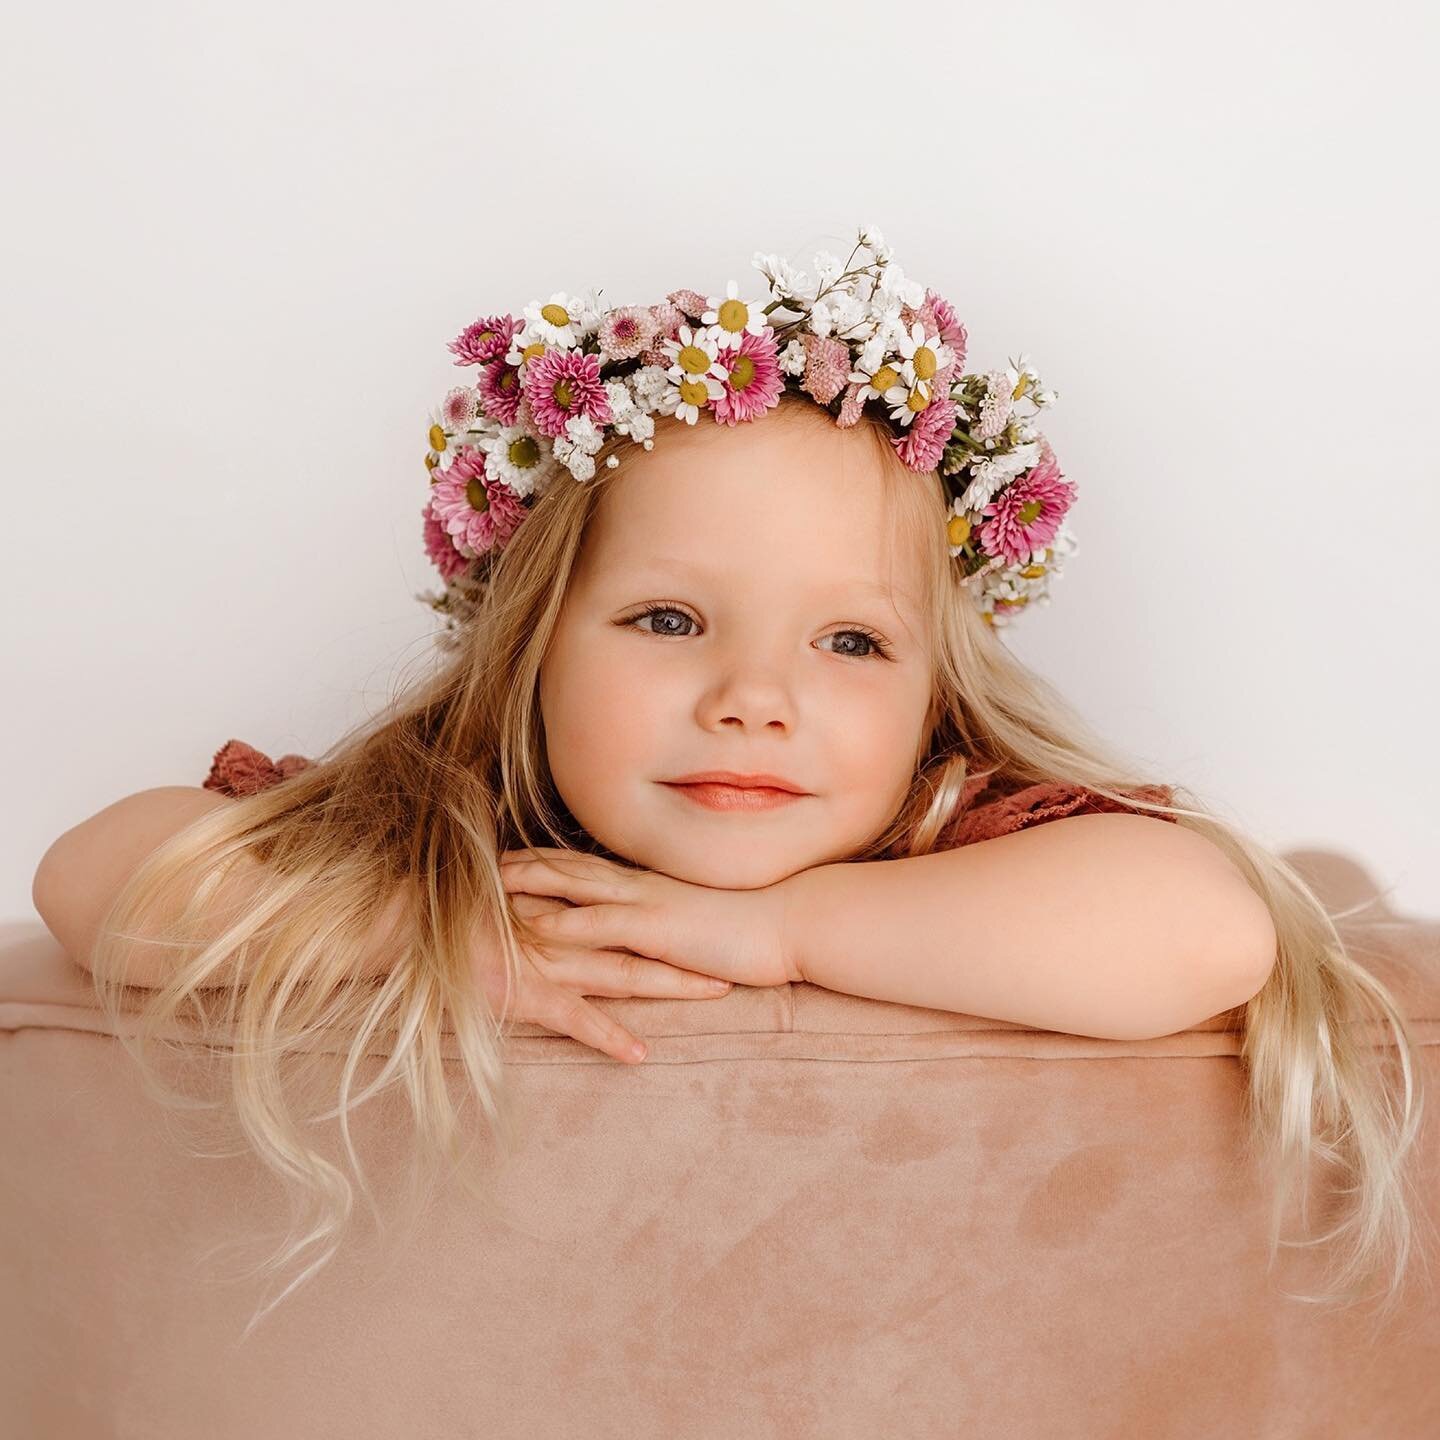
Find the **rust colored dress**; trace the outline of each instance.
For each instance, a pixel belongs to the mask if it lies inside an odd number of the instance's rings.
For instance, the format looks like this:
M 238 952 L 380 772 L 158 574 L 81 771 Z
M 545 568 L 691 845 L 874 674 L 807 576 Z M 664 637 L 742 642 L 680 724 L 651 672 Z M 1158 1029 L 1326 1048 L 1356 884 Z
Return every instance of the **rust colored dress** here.
M 1073 814 L 1129 812 L 1130 808 L 1081 786 L 1055 782 L 1038 783 L 1023 787 L 1003 784 L 996 776 L 977 775 L 967 780 L 959 814 L 946 834 L 947 848 L 1011 833 L 1035 824 Z M 310 758 L 288 753 L 275 760 L 243 741 L 231 738 L 217 751 L 203 787 L 237 797 L 252 794 L 310 766 Z M 1167 785 L 1150 785 L 1126 792 L 1150 803 L 1173 803 L 1173 790 Z M 1157 816 L 1162 819 L 1174 821 L 1174 816 Z

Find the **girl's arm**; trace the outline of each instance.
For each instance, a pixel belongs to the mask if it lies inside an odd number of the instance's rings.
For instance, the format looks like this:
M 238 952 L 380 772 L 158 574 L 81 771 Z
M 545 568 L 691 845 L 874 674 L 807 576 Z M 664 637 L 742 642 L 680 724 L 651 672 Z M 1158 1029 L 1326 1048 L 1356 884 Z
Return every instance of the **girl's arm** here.
M 47 928 L 78 966 L 91 970 L 94 945 L 101 925 L 121 887 L 148 856 L 178 830 L 211 811 L 234 804 L 235 800 L 207 788 L 163 785 L 126 796 L 63 833 L 46 849 L 32 881 L 32 902 Z M 258 861 L 242 855 L 211 898 L 217 927 L 253 902 L 264 888 L 264 866 Z M 174 962 L 174 952 L 140 940 L 125 953 L 124 983 L 152 989 L 163 985 Z M 361 974 L 383 974 L 393 960 L 398 929 L 376 925 L 372 949 L 361 966 Z M 228 961 L 207 978 L 205 988 L 229 985 L 233 972 Z M 392 927 L 398 926 L 403 898 L 397 894 L 387 912 Z M 179 906 L 172 896 L 170 919 Z
M 785 945 L 792 978 L 853 994 L 1100 1038 L 1139 1039 L 1175 1033 L 1248 1000 L 1261 988 L 1275 957 L 1276 937 L 1268 908 L 1224 854 L 1203 835 L 1154 817 L 1109 813 L 1072 816 L 957 848 L 896 860 L 828 863 L 787 878 Z

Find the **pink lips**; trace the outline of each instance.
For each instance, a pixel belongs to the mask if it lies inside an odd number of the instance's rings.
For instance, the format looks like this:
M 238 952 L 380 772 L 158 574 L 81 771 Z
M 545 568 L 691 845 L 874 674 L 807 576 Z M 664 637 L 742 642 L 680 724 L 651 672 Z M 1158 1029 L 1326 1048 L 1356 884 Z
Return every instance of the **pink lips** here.
M 777 808 L 806 797 L 796 791 L 760 786 L 739 786 L 715 782 L 685 783 L 663 782 L 669 788 L 706 808 L 719 811 L 757 811 Z

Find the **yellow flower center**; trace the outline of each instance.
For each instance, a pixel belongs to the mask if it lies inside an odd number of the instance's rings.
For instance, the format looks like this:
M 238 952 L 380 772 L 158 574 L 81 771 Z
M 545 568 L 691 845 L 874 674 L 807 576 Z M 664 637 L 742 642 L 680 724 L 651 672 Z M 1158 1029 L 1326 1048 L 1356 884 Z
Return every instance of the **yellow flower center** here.
M 563 378 L 554 385 L 552 392 L 552 396 L 559 407 L 568 411 L 573 404 L 574 394 L 570 384 L 568 378 Z
M 425 463 L 428 471 L 431 472 L 432 484 L 436 478 L 433 473 L 436 468 L 439 464 L 439 457 L 432 452 L 427 452 L 425 459 Z
M 728 298 L 720 304 L 717 313 L 719 326 L 728 332 L 735 333 L 745 330 L 749 318 L 748 306 L 740 300 Z
M 899 377 L 897 371 L 889 365 L 884 365 L 872 375 L 869 383 L 881 396 L 898 382 Z
M 698 346 L 688 345 L 681 348 L 678 353 L 677 362 L 682 370 L 689 375 L 703 375 L 710 367 L 712 363 L 708 354 Z
M 540 313 L 543 319 L 553 326 L 560 327 L 568 324 L 570 320 L 568 313 L 562 306 L 554 303 L 548 303 L 541 308 Z
M 911 412 L 917 413 L 927 409 L 929 402 L 928 394 L 922 386 L 917 385 L 910 393 L 905 404 Z
M 528 469 L 538 463 L 540 456 L 538 444 L 532 436 L 524 435 L 511 441 L 506 452 L 511 464 L 520 469 Z
M 1030 381 L 1028 374 L 1022 374 L 1017 384 L 1012 392 L 1012 399 L 1018 399 L 1022 397 L 1029 387 Z
M 428 432 L 428 439 L 433 451 L 444 451 L 446 443 L 446 436 L 442 427 L 433 423 Z
M 467 484 L 466 491 L 467 501 L 474 510 L 483 512 L 489 508 L 488 494 L 481 480 L 476 477 L 470 479 Z
M 729 380 L 732 388 L 737 391 L 741 391 L 754 381 L 755 375 L 755 368 L 752 358 L 746 355 L 741 355 L 736 360 L 729 372 Z
M 690 380 L 682 380 L 678 387 L 681 399 L 685 403 L 701 408 L 708 406 L 709 394 L 708 388 L 702 381 Z
M 911 359 L 917 378 L 928 380 L 934 376 L 938 368 L 935 351 L 927 346 L 919 346 Z
M 994 623 L 993 616 L 990 612 L 983 612 L 983 620 L 985 624 L 990 626 L 993 628 Z
M 536 341 L 527 346 L 522 353 L 521 359 L 524 364 L 544 354 L 545 348 L 542 342 Z
M 1034 564 L 1024 568 L 1019 572 L 1022 577 L 1032 579 L 1038 578 L 1045 573 L 1045 566 L 1042 564 Z
M 1004 599 L 996 599 L 995 604 L 996 608 L 1013 609 L 1017 609 L 1028 603 L 1028 598 L 1021 598 L 1012 600 Z
M 971 532 L 971 523 L 965 516 L 955 515 L 947 521 L 947 533 L 948 543 L 953 546 L 961 546 L 968 540 Z
M 1032 500 L 1021 507 L 1017 514 L 1017 519 L 1023 526 L 1033 523 L 1043 511 L 1043 503 L 1038 500 Z

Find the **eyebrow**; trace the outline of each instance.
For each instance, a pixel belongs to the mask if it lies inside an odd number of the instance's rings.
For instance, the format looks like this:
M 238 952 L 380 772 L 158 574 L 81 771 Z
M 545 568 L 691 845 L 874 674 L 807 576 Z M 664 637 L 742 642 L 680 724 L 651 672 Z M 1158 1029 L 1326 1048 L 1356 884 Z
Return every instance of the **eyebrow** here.
M 697 579 L 716 584 L 724 578 L 718 573 L 705 566 L 695 566 L 662 557 L 655 557 L 645 561 L 639 570 L 665 571 L 684 579 Z M 834 592 L 861 593 L 868 596 L 888 601 L 898 598 L 914 605 L 913 599 L 903 590 L 893 591 L 888 587 L 874 580 L 846 580 L 837 583 L 830 589 Z

